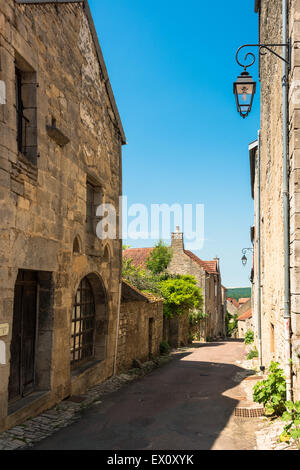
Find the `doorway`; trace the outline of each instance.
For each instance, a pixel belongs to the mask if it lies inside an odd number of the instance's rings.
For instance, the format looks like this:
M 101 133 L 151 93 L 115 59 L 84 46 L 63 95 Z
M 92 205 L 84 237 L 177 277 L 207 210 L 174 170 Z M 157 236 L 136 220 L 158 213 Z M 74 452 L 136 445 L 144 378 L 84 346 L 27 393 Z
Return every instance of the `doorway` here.
M 24 270 L 19 270 L 15 286 L 13 320 L 11 347 L 10 376 L 9 383 L 9 402 L 11 403 L 30 394 L 34 390 L 35 382 L 35 356 L 37 328 L 37 319 L 39 292 L 38 273 L 34 271 Z

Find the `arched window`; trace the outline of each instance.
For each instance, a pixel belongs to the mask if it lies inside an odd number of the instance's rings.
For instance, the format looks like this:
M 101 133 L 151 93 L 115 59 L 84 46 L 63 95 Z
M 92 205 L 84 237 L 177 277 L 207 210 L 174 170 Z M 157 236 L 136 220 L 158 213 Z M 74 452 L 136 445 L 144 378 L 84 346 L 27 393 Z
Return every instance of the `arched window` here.
M 78 236 L 76 236 L 73 242 L 73 253 L 76 254 L 80 254 L 81 252 L 81 245 L 80 240 Z
M 71 365 L 73 366 L 93 358 L 94 354 L 95 330 L 96 321 L 95 301 L 92 287 L 88 279 L 84 277 L 79 286 L 75 298 L 73 310 L 72 325 L 71 348 Z
M 103 259 L 104 262 L 109 263 L 110 261 L 110 252 L 108 246 L 106 246 L 104 250 L 104 254 Z

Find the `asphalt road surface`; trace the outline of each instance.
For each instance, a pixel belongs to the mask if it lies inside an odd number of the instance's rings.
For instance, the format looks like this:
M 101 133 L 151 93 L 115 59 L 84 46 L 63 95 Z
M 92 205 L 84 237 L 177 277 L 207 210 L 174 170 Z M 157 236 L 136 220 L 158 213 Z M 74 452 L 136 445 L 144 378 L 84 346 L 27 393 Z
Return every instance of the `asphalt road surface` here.
M 242 370 L 236 361 L 242 359 L 244 344 L 238 341 L 228 341 L 203 344 L 197 344 L 193 347 L 179 351 L 168 364 L 102 398 L 102 402 L 84 411 L 80 420 L 74 424 L 60 431 L 36 445 L 33 449 L 70 450 L 202 450 L 238 450 L 253 449 L 255 444 L 254 434 L 256 423 L 252 420 L 240 420 L 232 415 L 241 397 L 242 392 L 237 378 Z

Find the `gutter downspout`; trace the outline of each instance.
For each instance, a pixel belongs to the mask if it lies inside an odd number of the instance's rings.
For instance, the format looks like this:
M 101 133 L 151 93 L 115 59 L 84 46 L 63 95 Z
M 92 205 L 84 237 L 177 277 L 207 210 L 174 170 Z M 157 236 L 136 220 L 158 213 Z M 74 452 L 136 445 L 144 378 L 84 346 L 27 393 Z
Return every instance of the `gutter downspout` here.
M 282 103 L 283 125 L 283 201 L 284 223 L 284 324 L 285 346 L 285 358 L 286 362 L 285 367 L 287 401 L 292 400 L 292 384 L 291 365 L 290 361 L 291 357 L 291 329 L 290 322 L 291 318 L 290 307 L 290 261 L 289 252 L 290 248 L 289 219 L 289 177 L 288 173 L 289 135 L 288 124 L 289 126 L 288 105 L 288 76 L 289 72 L 287 63 L 283 61 L 282 72 Z M 288 19 L 288 9 L 287 0 L 282 0 L 282 38 L 283 44 L 288 44 L 288 33 L 287 29 Z M 287 46 L 283 46 L 282 50 L 283 58 L 288 61 L 289 50 Z
M 263 373 L 262 347 L 262 336 L 261 313 L 261 258 L 261 190 L 260 167 L 260 131 L 258 131 L 258 144 L 256 161 L 257 169 L 257 223 L 257 261 L 258 269 L 257 290 L 258 322 L 257 324 L 258 328 L 258 341 L 259 361 L 260 369 Z
M 118 303 L 117 322 L 116 334 L 115 347 L 114 362 L 113 373 L 114 377 L 116 375 L 116 371 L 118 347 L 119 326 L 120 320 L 120 314 L 121 300 L 122 286 L 122 282 L 120 282 L 119 287 L 119 296 Z

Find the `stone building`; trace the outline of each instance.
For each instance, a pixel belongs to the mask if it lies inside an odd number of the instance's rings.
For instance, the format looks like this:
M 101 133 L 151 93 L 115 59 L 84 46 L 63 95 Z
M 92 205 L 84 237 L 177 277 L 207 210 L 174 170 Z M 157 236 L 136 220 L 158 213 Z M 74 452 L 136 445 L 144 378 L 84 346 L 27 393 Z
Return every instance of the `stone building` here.
M 218 258 L 211 261 L 204 261 L 199 258 L 193 253 L 184 248 L 183 234 L 178 227 L 176 232 L 172 234 L 172 240 L 171 244 L 172 252 L 172 258 L 168 268 L 169 272 L 175 274 L 185 274 L 195 276 L 198 286 L 202 289 L 203 303 L 203 312 L 207 316 L 206 320 L 201 321 L 200 330 L 200 338 L 205 341 L 208 338 L 224 337 L 225 333 L 225 288 L 222 289 L 220 269 Z M 187 315 L 186 318 L 181 318 L 175 325 L 174 321 L 169 326 L 165 320 L 165 331 L 164 335 L 165 339 L 172 338 L 171 342 L 175 346 L 188 343 L 188 329 L 189 325 Z M 124 257 L 131 258 L 135 266 L 145 267 L 147 259 L 151 253 L 152 248 L 129 248 L 122 253 Z
M 300 344 L 300 255 L 299 247 L 300 233 L 300 200 L 299 196 L 300 148 L 300 116 L 299 93 L 300 63 L 300 0 L 291 0 L 284 2 L 277 0 L 255 0 L 255 10 L 258 14 L 259 26 L 259 44 L 286 44 L 290 38 L 291 66 L 290 70 L 284 70 L 282 60 L 269 52 L 260 56 L 259 72 L 261 87 L 261 118 L 259 139 L 249 146 L 251 170 L 252 197 L 254 198 L 255 212 L 253 286 L 253 316 L 262 365 L 268 367 L 271 360 L 279 361 L 285 369 L 288 378 L 291 370 L 292 387 L 295 399 L 300 399 L 300 376 L 299 372 Z M 285 165 L 283 157 L 285 147 L 283 138 L 285 129 L 288 129 L 288 181 L 289 191 L 285 191 Z M 284 96 L 282 85 L 289 85 L 289 121 L 286 127 L 283 122 Z M 284 200 L 287 201 L 288 211 L 287 215 L 288 243 L 289 249 L 285 247 L 284 226 Z M 283 40 L 283 25 L 287 26 L 287 38 Z M 285 2 L 287 6 L 287 18 L 283 15 Z M 282 56 L 282 47 L 273 49 Z M 291 319 L 283 320 L 287 312 Z M 285 302 L 284 293 L 289 291 Z M 290 366 L 289 356 L 294 360 Z M 261 322 L 261 342 L 260 339 L 260 320 Z
M 121 272 L 121 240 L 101 240 L 97 238 L 95 228 L 99 220 L 96 216 L 96 208 L 102 201 L 114 204 L 117 210 L 121 193 L 121 151 L 125 137 L 87 1 L 28 1 L 0 0 L 0 81 L 1 85 L 0 124 L 0 279 L 0 342 L 1 346 L 0 369 L 0 430 L 14 425 L 69 396 L 83 392 L 88 387 L 113 375 Z
M 227 311 L 230 314 L 234 316 L 237 313 L 239 306 L 238 302 L 233 298 L 228 298 L 227 301 L 226 305 Z
M 248 330 L 252 330 L 253 332 L 252 310 L 251 308 L 242 314 L 237 318 L 238 324 L 238 338 L 241 339 L 245 338 L 245 335 Z
M 172 259 L 168 268 L 170 273 L 181 274 L 187 274 L 192 275 L 196 278 L 198 286 L 202 289 L 203 303 L 203 313 L 205 313 L 207 318 L 201 325 L 201 335 L 202 339 L 223 337 L 225 334 L 225 307 L 224 303 L 225 297 L 222 291 L 221 276 L 219 262 L 217 258 L 211 261 L 203 261 L 193 253 L 185 249 L 184 244 L 184 238 L 183 234 L 177 226 L 177 231 L 172 234 L 172 240 L 171 245 L 173 252 Z
M 134 362 L 145 362 L 153 359 L 160 354 L 160 345 L 162 341 L 163 333 L 163 299 L 159 299 L 154 295 L 143 293 L 128 283 L 127 281 L 123 280 L 122 289 L 121 305 L 119 323 L 119 334 L 118 336 L 116 372 L 123 372 L 133 367 Z
M 247 331 L 248 329 L 253 330 L 252 312 L 252 308 L 251 307 L 252 303 L 251 299 L 247 299 L 247 301 L 241 303 L 239 308 L 237 312 L 238 316 L 237 318 L 238 326 L 238 338 L 244 338 Z

